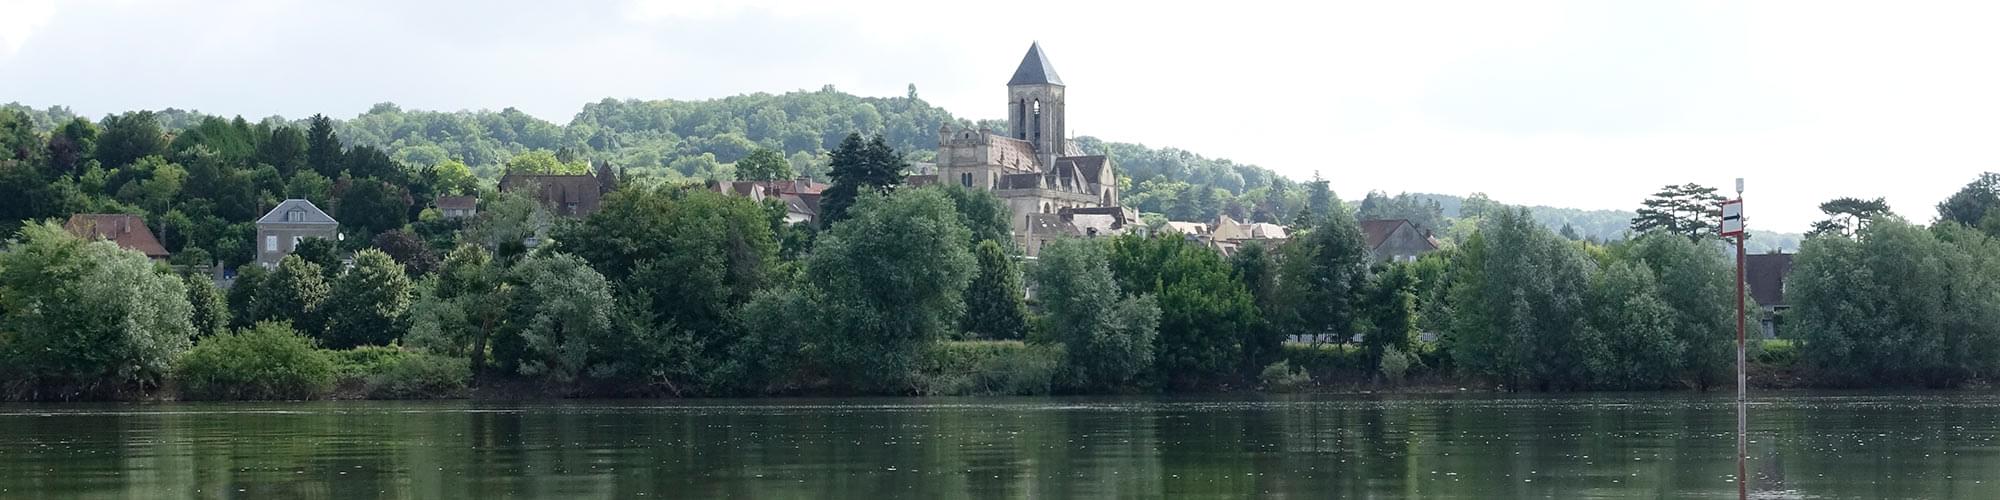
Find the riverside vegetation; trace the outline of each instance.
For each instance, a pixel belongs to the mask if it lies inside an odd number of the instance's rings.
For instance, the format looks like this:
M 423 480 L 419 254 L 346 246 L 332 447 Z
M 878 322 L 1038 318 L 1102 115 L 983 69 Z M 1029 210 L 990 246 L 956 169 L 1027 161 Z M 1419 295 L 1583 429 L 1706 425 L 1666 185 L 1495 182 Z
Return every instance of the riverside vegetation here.
M 549 396 L 710 396 L 796 394 L 1045 394 L 1390 386 L 1409 380 L 1536 390 L 1711 388 L 1728 383 L 1734 330 L 1730 261 L 1708 215 L 1713 189 L 1677 185 L 1652 198 L 1619 239 L 1552 229 L 1531 210 L 1472 200 L 1434 227 L 1453 227 L 1446 249 L 1407 263 L 1370 264 L 1355 211 L 1433 210 L 1407 198 L 1343 205 L 1323 179 L 1293 183 L 1254 167 L 1098 141 L 1133 175 L 1135 206 L 1182 219 L 1232 213 L 1293 224 L 1293 239 L 1271 247 L 1252 245 L 1226 256 L 1179 237 L 1129 235 L 1057 242 L 1032 260 L 1017 259 L 1000 200 L 979 191 L 897 186 L 925 132 L 950 117 L 914 98 L 858 100 L 827 92 L 662 105 L 612 101 L 591 105 L 569 127 L 543 128 L 517 114 L 426 114 L 379 108 L 353 121 L 260 122 L 134 112 L 93 121 L 7 107 L 0 119 L 0 219 L 13 236 L 0 254 L 0 397 L 20 400 L 377 398 L 464 397 L 479 392 Z M 1878 200 L 1834 200 L 1798 254 L 1781 341 L 1758 344 L 1758 370 L 1819 386 L 1953 386 L 1989 380 L 2000 367 L 2000 211 L 2000 176 L 1988 173 L 1940 205 L 1938 221 L 1923 227 L 1894 218 Z M 605 158 L 641 167 L 588 218 L 555 219 L 530 200 L 491 189 L 499 171 L 562 172 Z M 248 263 L 256 216 L 286 196 L 331 206 L 349 238 L 309 241 L 269 271 Z M 831 181 L 822 225 L 787 225 L 783 207 L 715 193 L 695 181 L 787 177 L 801 172 Z M 68 234 L 55 220 L 76 212 L 143 215 L 177 255 L 170 264 Z M 445 194 L 478 195 L 481 213 L 470 221 L 448 220 L 412 201 Z M 213 260 L 242 269 L 226 292 L 197 270 Z M 430 140 L 446 125 L 472 127 L 449 145 Z M 514 150 L 517 140 L 555 148 Z

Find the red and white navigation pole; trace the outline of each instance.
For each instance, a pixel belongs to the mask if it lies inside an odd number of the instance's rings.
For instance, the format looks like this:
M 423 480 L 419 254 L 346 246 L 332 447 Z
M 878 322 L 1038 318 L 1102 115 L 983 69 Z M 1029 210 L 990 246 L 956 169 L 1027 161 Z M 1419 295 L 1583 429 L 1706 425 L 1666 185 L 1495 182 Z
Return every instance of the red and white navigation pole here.
M 1724 239 L 1735 236 L 1736 262 L 1737 347 L 1736 352 L 1737 382 L 1736 411 L 1737 435 L 1737 454 L 1739 498 L 1747 500 L 1747 413 L 1746 409 L 1747 389 L 1746 355 L 1745 248 L 1746 235 L 1744 226 L 1742 198 L 1744 183 L 1743 178 L 1737 178 L 1736 183 L 1737 198 L 1723 202 L 1720 234 Z

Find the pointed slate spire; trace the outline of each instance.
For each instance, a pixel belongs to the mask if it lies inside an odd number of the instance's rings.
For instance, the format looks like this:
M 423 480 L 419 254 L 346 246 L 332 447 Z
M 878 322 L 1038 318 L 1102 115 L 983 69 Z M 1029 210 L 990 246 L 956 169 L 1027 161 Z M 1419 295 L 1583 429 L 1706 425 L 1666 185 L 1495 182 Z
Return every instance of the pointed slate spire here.
M 1033 42 L 1030 48 L 1007 85 L 1032 85 L 1041 84 L 1064 85 L 1037 42 Z

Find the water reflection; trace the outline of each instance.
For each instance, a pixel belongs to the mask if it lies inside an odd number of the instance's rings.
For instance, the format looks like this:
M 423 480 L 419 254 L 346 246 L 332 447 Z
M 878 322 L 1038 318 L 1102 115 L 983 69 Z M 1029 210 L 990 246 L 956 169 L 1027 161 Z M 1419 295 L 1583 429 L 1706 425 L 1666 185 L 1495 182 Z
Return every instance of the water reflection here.
M 1733 419 L 1729 402 L 1721 395 L 1669 394 L 1556 397 L 1466 396 L 1376 398 L 807 400 L 673 402 L 164 404 L 0 405 L 0 497 L 455 497 L 498 498 L 692 497 L 1101 498 L 1141 497 L 1540 498 L 1733 497 Z M 1800 395 L 1761 399 L 1753 408 L 1753 478 L 1760 496 L 1774 498 L 2000 498 L 1999 397 L 1952 393 L 1884 396 Z

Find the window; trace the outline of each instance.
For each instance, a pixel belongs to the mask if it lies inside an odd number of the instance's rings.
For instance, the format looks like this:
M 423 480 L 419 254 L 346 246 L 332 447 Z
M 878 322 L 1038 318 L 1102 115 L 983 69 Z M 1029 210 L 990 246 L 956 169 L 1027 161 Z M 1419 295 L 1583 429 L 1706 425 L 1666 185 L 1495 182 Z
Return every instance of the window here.
M 291 242 L 291 248 L 295 250 L 305 237 L 299 236 L 293 236 Z
M 265 252 L 274 252 L 278 251 L 277 245 L 278 237 L 274 235 L 270 235 L 265 237 Z
M 972 187 L 972 173 L 961 173 L 961 180 L 962 186 L 967 187 Z

